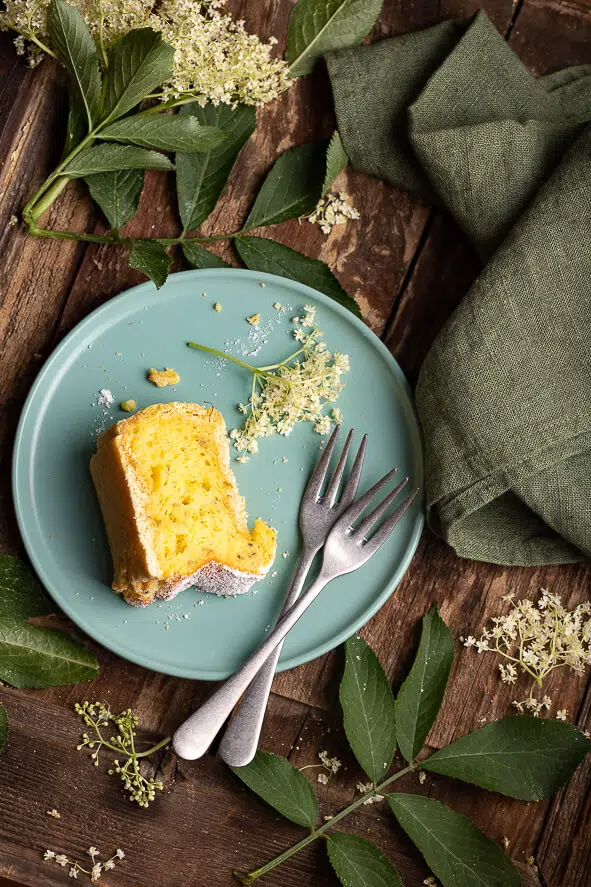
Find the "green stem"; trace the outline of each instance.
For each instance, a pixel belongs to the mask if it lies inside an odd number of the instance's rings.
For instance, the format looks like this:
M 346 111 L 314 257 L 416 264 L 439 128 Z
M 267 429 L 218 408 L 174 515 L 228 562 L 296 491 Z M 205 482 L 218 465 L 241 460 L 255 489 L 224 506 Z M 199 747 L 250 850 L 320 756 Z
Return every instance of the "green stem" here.
M 216 349 L 215 349 L 192 342 L 187 342 L 188 346 L 195 349 L 200 350 L 218 357 L 222 358 L 240 366 L 252 372 L 255 376 L 264 373 L 261 369 L 252 366 L 236 358 Z
M 171 741 L 171 737 L 166 737 L 165 739 L 153 746 L 149 749 L 145 751 L 135 753 L 135 757 L 139 759 L 140 758 L 146 757 L 151 755 L 158 751 L 162 748 L 166 746 Z
M 408 773 L 414 771 L 418 765 L 409 765 L 374 787 L 371 791 L 361 796 L 320 827 L 287 850 L 257 869 L 243 876 L 234 873 L 242 885 L 250 885 L 259 878 L 273 870 L 289 858 L 317 839 L 324 836 L 327 831 L 373 796 L 381 793 L 383 789 Z
M 40 48 L 44 52 L 51 57 L 56 60 L 58 60 L 58 57 L 54 51 L 52 50 L 37 37 L 33 32 L 29 34 L 24 36 Z

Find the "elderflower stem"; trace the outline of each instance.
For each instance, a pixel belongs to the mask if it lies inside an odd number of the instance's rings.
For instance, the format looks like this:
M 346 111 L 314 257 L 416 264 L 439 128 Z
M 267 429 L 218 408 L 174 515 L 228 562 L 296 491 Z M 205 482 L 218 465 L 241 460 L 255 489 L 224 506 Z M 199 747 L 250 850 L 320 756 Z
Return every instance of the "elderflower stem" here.
M 22 31 L 6 22 L 3 22 L 3 27 L 13 31 L 36 45 L 45 53 L 57 61 L 58 57 L 55 52 L 51 49 L 37 37 L 33 31 Z
M 418 764 L 411 764 L 396 773 L 379 784 L 375 785 L 370 791 L 362 795 L 320 827 L 291 847 L 259 868 L 243 876 L 235 872 L 235 875 L 241 884 L 250 885 L 259 878 L 275 869 L 289 858 L 317 839 L 324 836 L 327 831 L 360 806 L 370 798 L 382 793 L 382 790 L 410 772 L 415 770 Z
M 187 342 L 188 346 L 195 349 L 200 350 L 218 357 L 225 359 L 246 369 L 253 373 L 255 376 L 263 374 L 270 367 L 260 368 L 254 367 L 236 358 L 221 351 L 193 342 Z

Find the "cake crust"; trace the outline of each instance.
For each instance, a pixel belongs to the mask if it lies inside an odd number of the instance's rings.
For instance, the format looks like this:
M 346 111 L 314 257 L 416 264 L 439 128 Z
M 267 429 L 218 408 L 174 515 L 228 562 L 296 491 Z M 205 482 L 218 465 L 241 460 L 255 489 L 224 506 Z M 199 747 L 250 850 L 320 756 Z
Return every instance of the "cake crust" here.
M 267 573 L 274 559 L 275 543 L 268 558 L 259 564 L 256 570 L 241 570 L 215 559 L 209 559 L 187 574 L 166 575 L 166 569 L 154 550 L 149 522 L 145 514 L 146 482 L 134 469 L 128 441 L 138 424 L 155 419 L 166 421 L 167 417 L 180 417 L 189 422 L 207 419 L 207 426 L 224 479 L 224 491 L 229 498 L 237 533 L 249 533 L 244 499 L 240 495 L 230 465 L 229 447 L 224 419 L 217 410 L 204 408 L 196 404 L 174 402 L 147 407 L 127 419 L 118 421 L 99 437 L 96 454 L 92 457 L 90 468 L 105 524 L 114 565 L 113 589 L 134 606 L 146 606 L 155 599 L 170 600 L 183 590 L 193 586 L 203 591 L 225 596 L 242 594 Z M 260 521 L 256 521 L 253 533 L 253 539 L 261 527 L 270 530 Z

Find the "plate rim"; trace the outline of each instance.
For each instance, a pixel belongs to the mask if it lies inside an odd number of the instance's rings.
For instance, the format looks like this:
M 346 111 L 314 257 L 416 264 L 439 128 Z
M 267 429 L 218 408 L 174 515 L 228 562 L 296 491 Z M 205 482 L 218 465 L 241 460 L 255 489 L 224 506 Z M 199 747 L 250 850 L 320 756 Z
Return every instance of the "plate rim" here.
M 26 468 L 25 441 L 30 416 L 38 391 L 73 340 L 82 335 L 88 326 L 93 326 L 97 318 L 115 309 L 115 305 L 123 300 L 135 298 L 144 291 L 152 296 L 161 294 L 167 284 L 157 291 L 152 281 L 144 281 L 125 290 L 110 298 L 87 315 L 69 331 L 44 362 L 33 382 L 21 410 L 16 431 L 12 458 L 11 487 L 18 528 L 25 550 L 44 589 L 58 606 L 84 634 L 111 652 L 136 665 L 174 677 L 197 680 L 215 681 L 227 678 L 232 673 L 221 669 L 205 671 L 200 668 L 177 668 L 150 655 L 150 665 L 140 656 L 126 650 L 125 646 L 103 633 L 99 626 L 89 624 L 75 613 L 75 606 L 70 607 L 67 597 L 56 591 L 43 565 L 43 560 L 37 556 L 34 543 L 27 529 L 27 523 L 23 510 L 27 491 L 32 489 Z M 410 386 L 399 364 L 383 342 L 363 321 L 335 300 L 307 285 L 293 279 L 269 273 L 233 268 L 193 269 L 177 272 L 169 276 L 167 283 L 174 283 L 175 278 L 223 277 L 231 272 L 260 281 L 279 282 L 284 286 L 293 286 L 303 297 L 325 303 L 358 329 L 383 358 L 401 386 L 411 413 L 415 418 L 414 434 L 419 451 L 420 480 L 419 489 L 424 485 L 424 451 L 421 431 Z M 277 672 L 285 671 L 314 660 L 334 649 L 362 628 L 381 608 L 392 595 L 405 575 L 417 549 L 425 521 L 424 510 L 422 506 L 417 512 L 405 553 L 390 580 L 358 619 L 345 630 L 331 636 L 330 640 L 298 655 L 294 655 L 278 664 Z

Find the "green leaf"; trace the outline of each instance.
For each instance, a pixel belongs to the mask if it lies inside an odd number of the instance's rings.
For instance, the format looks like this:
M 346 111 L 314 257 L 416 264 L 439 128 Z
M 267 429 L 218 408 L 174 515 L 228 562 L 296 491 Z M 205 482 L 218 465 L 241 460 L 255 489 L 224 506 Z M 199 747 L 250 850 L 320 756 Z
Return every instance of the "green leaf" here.
M 396 702 L 396 719 L 397 739 L 400 750 L 407 761 L 413 762 L 423 746 L 426 738 L 439 712 L 442 703 L 454 657 L 454 645 L 453 636 L 439 615 L 436 606 L 423 618 L 421 638 L 418 651 L 412 667 L 398 694 Z
M 311 213 L 320 199 L 325 171 L 326 141 L 318 141 L 290 149 L 280 156 L 265 179 L 245 224 L 243 230 L 275 224 Z
M 171 263 L 171 259 L 163 245 L 155 241 L 145 240 L 134 240 L 131 245 L 129 263 L 130 267 L 143 272 L 152 280 L 158 289 L 165 283 L 168 276 L 168 271 Z
M 220 129 L 210 126 L 201 126 L 194 117 L 182 115 L 148 115 L 139 114 L 113 122 L 100 132 L 100 138 L 109 141 L 114 141 L 167 151 L 202 152 L 211 150 L 222 143 L 226 136 Z
M 349 159 L 346 153 L 338 131 L 335 131 L 329 143 L 326 156 L 326 169 L 324 181 L 322 189 L 322 196 L 326 195 L 337 177 L 344 168 L 348 165 Z
M 137 211 L 144 182 L 144 171 L 140 169 L 123 169 L 116 171 L 106 172 L 89 176 L 86 180 L 91 196 L 105 214 L 111 228 L 119 230 L 134 216 Z
M 37 580 L 32 573 L 18 557 L 6 555 L 0 555 L 0 619 L 7 618 L 18 620 L 23 620 L 56 612 L 56 607 L 46 596 Z
M 289 72 L 292 77 L 298 77 L 310 73 L 319 57 L 327 52 L 359 44 L 372 29 L 381 11 L 382 0 L 299 0 L 291 13 L 288 29 L 286 58 L 290 66 Z
M 318 803 L 313 789 L 302 773 L 291 765 L 286 759 L 264 751 L 257 751 L 256 755 L 251 763 L 243 767 L 231 768 L 236 775 L 253 791 L 267 803 L 273 807 L 283 816 L 300 825 L 312 828 L 316 825 L 318 817 Z
M 0 619 L 0 680 L 19 688 L 41 688 L 82 682 L 95 678 L 99 670 L 99 664 L 93 654 L 81 644 L 63 633 L 50 629 L 42 628 L 5 617 Z
M 251 270 L 272 273 L 303 283 L 322 292 L 360 317 L 360 310 L 357 304 L 344 290 L 327 265 L 318 260 L 312 259 L 290 248 L 271 240 L 259 237 L 241 237 L 235 238 L 235 246 L 245 265 Z
M 66 131 L 66 138 L 64 147 L 63 158 L 67 157 L 75 146 L 79 144 L 85 136 L 87 132 L 88 126 L 85 110 L 79 97 L 72 87 L 68 90 L 69 98 L 69 106 Z
M 123 116 L 156 88 L 172 77 L 174 52 L 173 48 L 163 41 L 162 36 L 150 28 L 131 30 L 115 42 L 110 52 L 107 76 L 107 87 L 105 101 L 105 117 L 110 121 Z
M 591 741 L 572 725 L 551 719 L 516 716 L 493 722 L 467 735 L 437 752 L 421 764 L 423 769 L 442 774 L 520 799 L 531 801 L 546 798 L 559 789 L 569 778 L 591 749 Z
M 69 71 L 74 81 L 75 93 L 82 103 L 90 131 L 98 118 L 101 93 L 101 80 L 98 57 L 95 45 L 86 23 L 79 10 L 62 0 L 51 0 L 47 16 L 47 27 L 51 42 L 60 60 Z
M 256 113 L 253 107 L 238 104 L 235 108 L 222 104 L 216 106 L 209 104 L 202 107 L 196 102 L 181 107 L 181 115 L 195 118 L 201 125 L 219 127 L 227 136 L 219 146 L 206 153 L 194 154 L 178 153 L 175 159 L 179 211 L 185 232 L 195 228 L 205 220 L 213 210 L 227 181 L 238 154 L 255 129 L 256 123 Z
M 444 887 L 520 887 L 521 881 L 518 872 L 500 847 L 473 824 L 470 820 L 432 799 L 410 794 L 393 794 L 388 797 L 390 806 L 398 822 L 422 854 L 431 870 Z
M 336 832 L 327 835 L 327 849 L 330 861 L 334 870 L 344 887 L 403 887 L 401 879 L 391 863 L 374 844 L 366 839 L 349 834 Z
M 344 725 L 347 738 L 356 758 L 367 775 L 375 783 L 384 777 L 390 766 L 396 746 L 394 698 L 388 680 L 376 655 L 362 638 L 354 636 L 345 642 L 345 667 L 339 695 L 344 717 Z
M 230 268 L 232 266 L 217 255 L 202 247 L 196 243 L 184 243 L 182 248 L 185 258 L 191 266 L 198 269 L 209 268 Z
M 127 169 L 148 169 L 169 170 L 173 169 L 173 165 L 165 155 L 134 146 L 112 145 L 102 144 L 82 150 L 65 168 L 62 174 L 70 178 L 81 178 L 108 171 L 117 171 Z
M 0 752 L 5 744 L 8 737 L 9 726 L 8 722 L 8 718 L 5 707 L 0 703 Z

